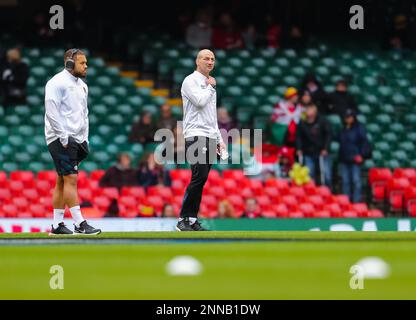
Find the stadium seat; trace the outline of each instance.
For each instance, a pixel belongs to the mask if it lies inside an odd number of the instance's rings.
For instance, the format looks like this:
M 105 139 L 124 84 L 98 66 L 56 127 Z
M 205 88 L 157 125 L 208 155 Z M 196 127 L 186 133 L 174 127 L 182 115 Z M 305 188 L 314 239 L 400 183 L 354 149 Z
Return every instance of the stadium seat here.
M 121 196 L 131 196 L 135 198 L 136 200 L 141 201 L 145 199 L 146 195 L 145 191 L 143 187 L 138 187 L 138 186 L 136 187 L 123 187 L 121 190 Z

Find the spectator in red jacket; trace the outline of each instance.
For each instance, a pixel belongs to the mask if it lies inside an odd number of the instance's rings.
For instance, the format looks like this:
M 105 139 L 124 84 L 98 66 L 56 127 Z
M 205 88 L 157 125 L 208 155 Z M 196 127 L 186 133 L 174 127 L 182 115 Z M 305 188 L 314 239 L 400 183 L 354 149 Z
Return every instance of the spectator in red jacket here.
M 222 13 L 219 20 L 219 24 L 215 29 L 214 27 L 212 42 L 214 47 L 218 49 L 234 49 L 243 47 L 243 42 L 240 31 L 236 27 L 232 18 L 230 14 L 226 13 Z

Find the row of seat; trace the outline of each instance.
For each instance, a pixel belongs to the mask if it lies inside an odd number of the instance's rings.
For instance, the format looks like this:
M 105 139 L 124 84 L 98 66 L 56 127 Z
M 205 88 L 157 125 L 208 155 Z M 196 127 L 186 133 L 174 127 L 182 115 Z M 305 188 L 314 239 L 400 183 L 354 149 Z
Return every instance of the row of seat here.
M 369 210 L 366 204 L 352 204 L 346 195 L 333 195 L 326 186 L 317 186 L 312 182 L 302 187 L 294 186 L 287 180 L 279 179 L 269 179 L 264 183 L 260 180 L 247 178 L 241 170 L 225 170 L 222 175 L 217 170 L 212 170 L 207 181 L 201 206 L 201 215 L 207 217 L 215 217 L 218 213 L 218 203 L 223 200 L 229 201 L 235 209 L 237 217 L 245 210 L 245 200 L 252 197 L 256 199 L 262 216 L 267 217 L 329 217 L 382 217 L 381 211 Z M 78 188 L 79 196 L 82 203 L 91 203 L 96 210 L 97 215 L 104 215 L 113 200 L 117 200 L 120 210 L 120 217 L 133 217 L 141 214 L 146 215 L 160 214 L 164 205 L 168 203 L 172 204 L 177 215 L 182 203 L 185 189 L 190 179 L 190 170 L 177 169 L 171 171 L 172 187 L 153 186 L 146 189 L 140 186 L 124 187 L 120 190 L 116 188 L 100 188 L 98 184 L 104 170 L 93 171 L 89 176 L 85 171 L 81 171 L 79 175 Z M 54 171 L 41 171 L 35 176 L 33 172 L 27 171 L 11 172 L 9 178 L 5 172 L 0 172 L 0 203 L 3 209 L 2 214 L 6 217 L 18 216 L 30 214 L 34 217 L 44 217 L 52 211 L 52 191 L 55 183 L 56 175 Z M 151 208 L 151 214 L 141 208 Z M 40 208 L 45 209 L 42 214 Z

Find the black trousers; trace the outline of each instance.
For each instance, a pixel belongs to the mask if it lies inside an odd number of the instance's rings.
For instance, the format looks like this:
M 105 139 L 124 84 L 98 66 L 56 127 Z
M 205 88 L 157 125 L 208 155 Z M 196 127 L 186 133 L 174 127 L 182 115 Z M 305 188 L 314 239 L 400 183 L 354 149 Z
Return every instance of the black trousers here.
M 185 192 L 180 213 L 180 217 L 194 217 L 196 218 L 199 211 L 204 186 L 207 180 L 212 164 L 216 162 L 217 158 L 216 148 L 217 150 L 216 140 L 205 137 L 192 137 L 185 140 L 185 144 L 186 158 L 191 167 L 192 175 L 191 180 Z

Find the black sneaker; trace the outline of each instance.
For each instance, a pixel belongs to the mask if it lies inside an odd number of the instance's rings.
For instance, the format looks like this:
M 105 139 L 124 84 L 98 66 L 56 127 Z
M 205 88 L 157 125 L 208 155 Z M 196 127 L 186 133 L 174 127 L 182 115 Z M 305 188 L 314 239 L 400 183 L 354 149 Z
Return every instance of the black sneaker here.
M 198 220 L 196 221 L 194 221 L 196 222 L 192 224 L 191 227 L 194 231 L 209 231 L 203 227 L 199 222 Z
M 187 217 L 177 223 L 176 228 L 177 231 L 195 231 L 190 224 L 189 218 Z
M 80 234 L 93 235 L 97 235 L 101 233 L 101 230 L 93 227 L 88 224 L 87 221 L 83 220 L 85 221 L 81 222 L 80 226 L 78 228 L 75 224 L 74 227 L 74 234 Z
M 66 227 L 64 223 L 65 222 L 60 222 L 62 223 L 59 223 L 57 228 L 55 229 L 52 224 L 52 228 L 49 234 L 49 236 L 64 235 L 71 235 L 74 233 Z

